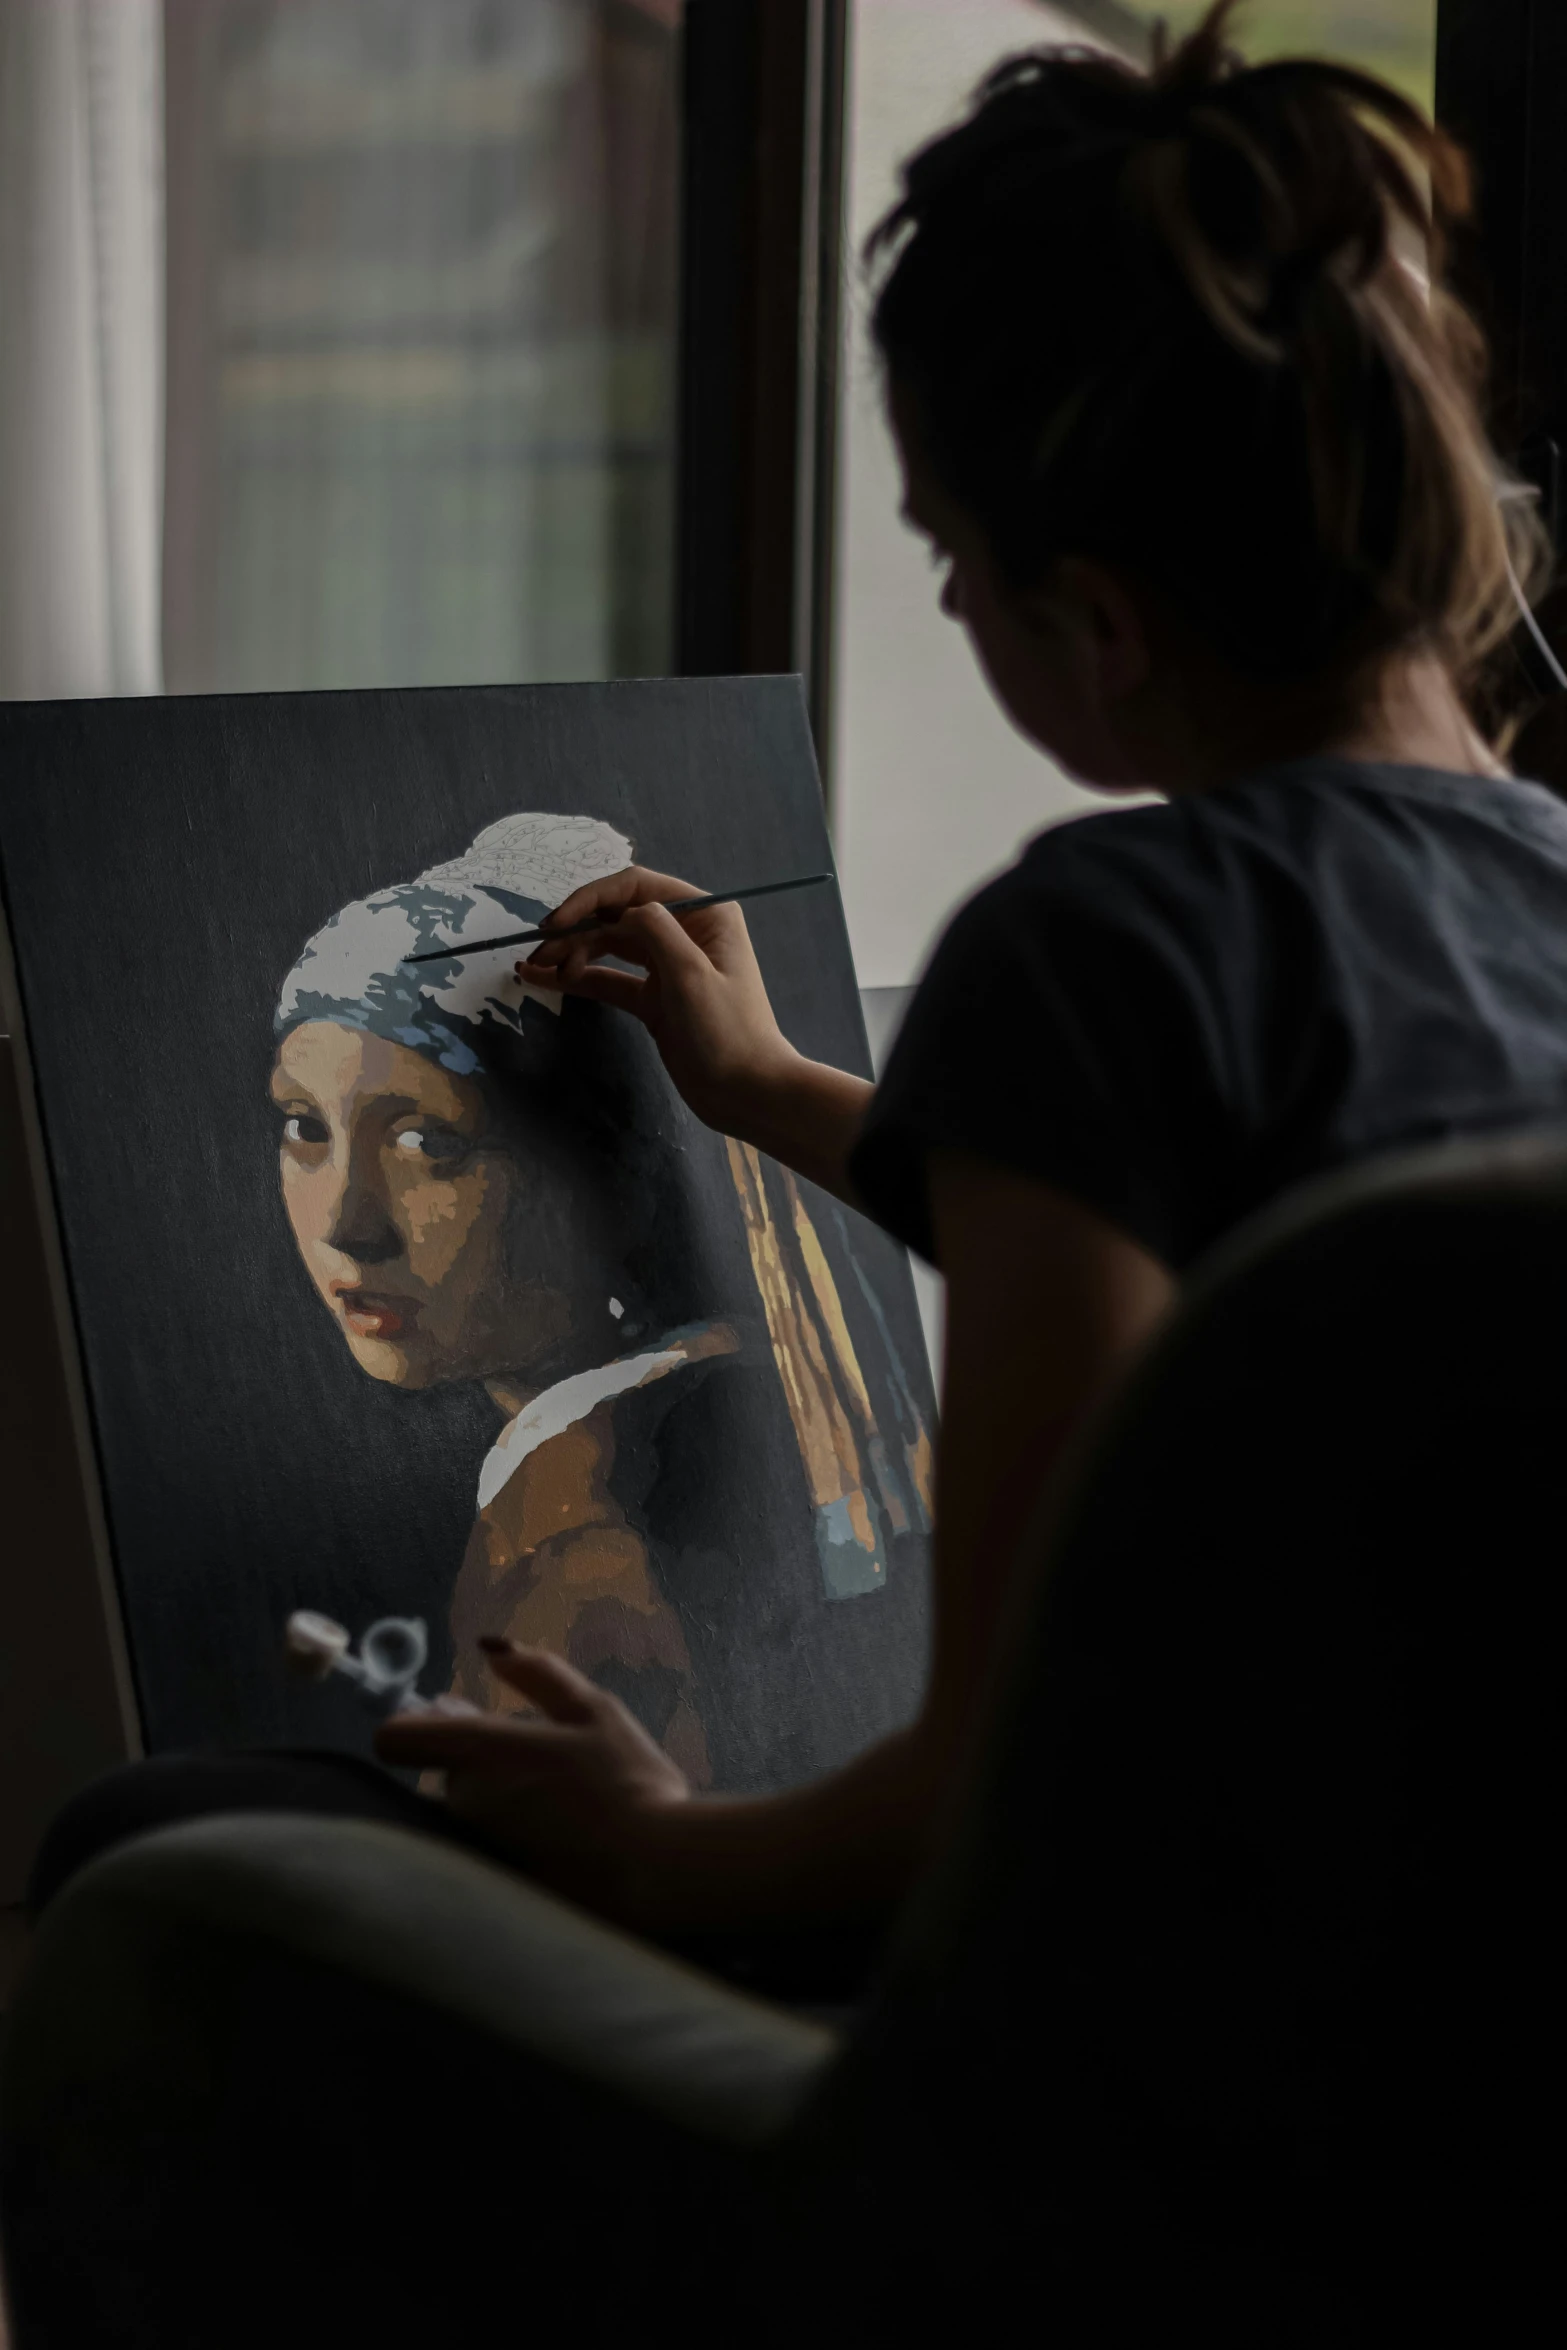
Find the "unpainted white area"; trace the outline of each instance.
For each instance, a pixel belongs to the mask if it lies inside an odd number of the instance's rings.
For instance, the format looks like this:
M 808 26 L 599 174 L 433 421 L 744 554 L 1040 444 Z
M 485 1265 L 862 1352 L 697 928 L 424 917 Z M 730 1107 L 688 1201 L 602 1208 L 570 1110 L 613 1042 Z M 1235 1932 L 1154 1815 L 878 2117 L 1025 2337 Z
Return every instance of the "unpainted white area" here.
M 530 812 L 507 815 L 483 829 L 463 853 L 428 869 L 419 878 L 424 885 L 503 890 L 553 909 L 584 884 L 626 869 L 633 856 L 631 841 L 608 824 L 585 816 Z
M 901 486 L 869 349 L 860 269 L 851 257 L 845 384 L 840 420 L 840 500 L 833 762 L 834 829 L 839 870 L 860 985 L 872 991 L 901 986 L 915 977 L 951 911 L 1040 828 L 1101 805 L 1019 737 L 989 695 L 960 629 L 941 615 L 927 549 L 899 520 Z M 980 76 L 1001 57 L 1044 41 L 1084 43 L 1084 31 L 1058 10 L 1026 0 L 854 0 L 851 38 L 848 221 L 851 256 L 895 197 L 899 160 L 960 112 Z

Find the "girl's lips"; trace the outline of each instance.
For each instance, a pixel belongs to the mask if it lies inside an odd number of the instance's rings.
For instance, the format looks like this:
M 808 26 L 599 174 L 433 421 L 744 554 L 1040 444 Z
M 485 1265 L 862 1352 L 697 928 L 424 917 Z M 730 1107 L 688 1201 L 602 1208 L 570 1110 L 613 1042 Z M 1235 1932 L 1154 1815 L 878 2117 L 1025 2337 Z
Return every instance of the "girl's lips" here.
M 357 1334 L 391 1339 L 402 1334 L 418 1312 L 411 1300 L 385 1297 L 357 1289 L 337 1290 L 336 1295 L 348 1328 Z

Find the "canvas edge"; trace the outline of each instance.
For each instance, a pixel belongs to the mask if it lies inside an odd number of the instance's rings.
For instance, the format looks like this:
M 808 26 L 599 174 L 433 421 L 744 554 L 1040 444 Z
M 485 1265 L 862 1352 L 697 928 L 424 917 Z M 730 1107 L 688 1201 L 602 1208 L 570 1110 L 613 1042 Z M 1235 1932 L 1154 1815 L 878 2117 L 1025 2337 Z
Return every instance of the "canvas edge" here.
M 820 799 L 823 851 L 831 878 L 833 901 L 843 946 L 844 960 L 852 978 L 852 1013 L 860 1048 L 861 1066 L 851 1072 L 876 1085 L 879 1079 L 865 1010 L 865 993 L 860 983 L 847 916 L 822 762 L 814 735 L 805 680 L 801 672 L 793 671 L 708 679 L 701 681 L 710 684 L 771 684 L 794 689 L 785 698 L 798 725 Z M 864 1217 L 864 1210 L 854 1209 L 855 1213 Z
M 8 1033 L 0 1042 L 11 1058 L 24 1154 L 24 1189 L 30 1196 L 52 1322 L 85 1542 L 66 1545 L 73 1571 L 49 1594 L 61 1641 L 79 1642 L 88 1623 L 97 1627 L 96 1656 L 78 1656 L 82 1680 L 96 1684 L 96 1719 L 84 1723 L 80 1748 L 96 1747 L 95 1766 L 139 1758 L 145 1750 L 141 1714 L 114 1560 L 94 1427 L 46 1143 L 40 1118 L 24 1003 L 15 961 L 8 909 L 0 892 L 0 1024 Z M 38 1712 L 6 1724 L 6 1748 L 15 1756 L 33 1747 L 41 1765 L 19 1787 L 12 1772 L 0 1798 L 14 1817 L 35 1810 L 29 1792 L 42 1782 L 55 1802 L 71 1791 L 61 1778 L 83 1785 L 95 1769 L 60 1770 L 59 1759 L 74 1744 L 44 1712 L 51 1685 L 45 1674 L 28 1679 L 44 1696 Z M 8 1887 L 0 1886 L 0 1903 L 12 1897 Z

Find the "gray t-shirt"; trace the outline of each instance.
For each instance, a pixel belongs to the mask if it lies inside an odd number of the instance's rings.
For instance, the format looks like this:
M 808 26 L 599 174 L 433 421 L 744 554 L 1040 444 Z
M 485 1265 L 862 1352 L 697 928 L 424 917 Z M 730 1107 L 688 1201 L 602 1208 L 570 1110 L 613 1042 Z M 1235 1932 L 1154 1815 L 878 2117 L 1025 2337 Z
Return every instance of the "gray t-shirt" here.
M 851 1176 L 873 1216 L 923 1255 L 934 1258 L 924 1162 L 931 1146 L 956 1146 L 1069 1191 L 1178 1270 L 1292 1183 L 1379 1150 L 1495 1128 L 1567 1120 L 1567 806 L 1535 783 L 1314 758 L 1266 770 L 1210 794 L 1090 817 L 1049 831 L 956 915 L 919 987 L 851 1160 Z

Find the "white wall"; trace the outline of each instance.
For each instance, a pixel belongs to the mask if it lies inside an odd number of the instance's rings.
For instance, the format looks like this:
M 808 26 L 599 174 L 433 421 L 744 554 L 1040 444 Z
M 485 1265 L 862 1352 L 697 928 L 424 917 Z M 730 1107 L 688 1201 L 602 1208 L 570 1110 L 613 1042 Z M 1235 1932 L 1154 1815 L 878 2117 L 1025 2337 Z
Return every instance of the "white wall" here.
M 833 772 L 836 849 L 861 988 L 894 987 L 912 980 L 950 911 L 1040 827 L 1099 805 L 1021 739 L 989 697 L 959 629 L 940 615 L 925 546 L 899 522 L 900 485 L 868 345 L 858 264 L 853 262 L 839 457 L 840 490 Z M 851 25 L 848 226 L 852 253 L 895 196 L 897 163 L 958 112 L 981 74 L 1004 54 L 1045 41 L 1084 41 L 1083 31 L 1057 9 L 1023 0 L 855 0 Z

